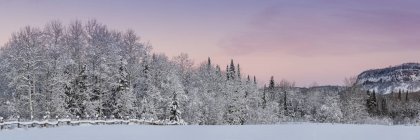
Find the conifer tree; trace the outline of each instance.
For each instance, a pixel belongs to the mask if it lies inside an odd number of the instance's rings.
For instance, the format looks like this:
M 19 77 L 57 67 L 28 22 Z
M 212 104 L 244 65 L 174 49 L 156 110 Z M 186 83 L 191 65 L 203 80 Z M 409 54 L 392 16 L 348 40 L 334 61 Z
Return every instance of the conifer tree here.
M 229 65 L 227 65 L 226 70 L 226 76 L 227 80 L 230 80 L 230 72 Z
M 272 75 L 269 82 L 269 87 L 267 87 L 271 90 L 273 90 L 275 86 L 275 83 L 274 78 Z
M 235 74 L 236 74 L 235 70 L 235 66 L 232 58 L 231 61 L 229 69 L 229 73 L 228 71 L 230 78 L 230 79 L 234 80 L 235 78 Z
M 237 77 L 239 81 L 241 81 L 241 77 L 240 66 L 241 65 L 237 64 Z
M 182 119 L 180 117 L 181 113 L 179 109 L 178 110 L 179 106 L 179 105 L 176 92 L 175 93 L 174 91 L 173 96 L 171 103 L 169 107 L 170 109 L 170 113 L 169 120 L 174 122 L 178 122 Z
M 382 99 L 381 107 L 382 105 L 381 109 L 382 107 L 382 115 L 385 115 L 385 117 L 388 113 L 388 111 L 386 99 Z
M 115 117 L 120 118 L 120 119 L 131 115 L 132 111 L 134 110 L 133 106 L 134 102 L 133 98 L 134 98 L 133 92 L 129 85 L 127 69 L 126 68 L 126 62 L 122 60 L 121 60 L 119 68 L 119 72 L 115 77 L 116 80 L 117 78 L 117 82 L 113 90 L 115 101 L 115 105 L 113 106 L 112 113 Z
M 267 88 L 265 84 L 263 88 L 262 102 L 262 108 L 265 109 L 267 104 L 266 94 L 266 90 Z
M 207 68 L 208 71 L 210 71 L 211 67 L 211 61 L 210 57 L 208 57 Z
M 89 96 L 87 92 L 87 80 L 86 67 L 84 64 L 80 69 L 80 71 L 76 77 L 72 82 L 73 88 L 71 89 L 74 89 L 66 94 L 68 97 L 67 104 L 67 108 L 72 115 L 81 117 L 85 116 L 87 112 L 86 113 L 87 102 L 89 98 Z
M 377 108 L 378 106 L 376 98 L 376 94 L 374 90 L 371 94 L 369 91 L 367 93 L 369 98 L 367 100 L 367 104 L 368 112 L 372 114 L 372 115 L 376 115 L 377 113 L 378 108 Z
M 401 96 L 402 92 L 401 94 L 401 89 L 399 89 L 398 96 L 399 97 L 397 97 L 399 101 L 401 100 Z
M 219 65 L 216 65 L 216 74 L 219 76 L 221 76 L 221 69 Z
M 288 113 L 287 100 L 287 92 L 284 92 L 283 106 L 284 108 L 285 114 L 287 117 Z

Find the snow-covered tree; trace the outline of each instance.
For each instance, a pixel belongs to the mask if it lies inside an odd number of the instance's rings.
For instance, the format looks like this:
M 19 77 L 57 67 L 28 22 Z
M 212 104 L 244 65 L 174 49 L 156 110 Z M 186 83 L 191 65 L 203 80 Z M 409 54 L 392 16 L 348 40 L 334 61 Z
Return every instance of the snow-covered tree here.
M 348 89 L 344 91 L 341 95 L 341 104 L 342 102 L 341 108 L 343 116 L 344 121 L 350 123 L 363 123 L 369 116 L 368 112 L 367 111 L 367 106 L 365 105 L 367 97 L 367 95 L 357 87 L 349 87 Z
M 245 73 L 238 63 L 231 60 L 223 71 L 210 57 L 205 61 L 196 65 L 188 55 L 183 53 L 170 59 L 164 54 L 151 54 L 152 47 L 147 43 L 142 42 L 132 29 L 124 32 L 111 29 L 95 20 L 85 22 L 75 21 L 66 26 L 57 21 L 50 22 L 42 29 L 31 27 L 26 27 L 14 34 L 8 42 L 0 48 L 0 115 L 5 118 L 36 119 L 48 119 L 48 116 L 69 117 L 80 119 L 89 119 L 96 115 L 98 119 L 113 117 L 121 119 L 127 116 L 141 118 L 148 120 L 167 120 L 176 121 L 182 119 L 191 124 L 270 124 L 287 121 L 341 122 L 350 123 L 361 123 L 379 118 L 392 119 L 396 123 L 414 123 L 419 113 L 419 104 L 416 95 L 403 90 L 394 95 L 367 94 L 354 84 L 356 78 L 346 79 L 347 89 L 331 90 L 327 87 L 314 86 L 309 88 L 297 87 L 291 82 L 284 80 L 276 82 L 272 76 L 267 87 L 261 88 L 257 85 L 257 79 Z
M 171 103 L 169 105 L 169 121 L 177 123 L 183 122 L 183 121 L 181 117 L 181 111 L 179 109 L 179 105 L 177 95 L 176 91 L 175 93 L 174 91 Z
M 6 54 L 5 58 L 8 63 L 6 63 L 7 71 L 6 69 L 5 74 L 10 81 L 9 86 L 12 90 L 16 103 L 17 114 L 26 118 L 33 119 L 35 114 L 40 111 L 38 107 L 39 103 L 35 101 L 41 98 L 42 87 L 40 87 L 41 83 L 40 78 L 42 78 L 43 69 L 45 68 L 44 63 L 44 59 L 42 54 L 44 51 L 43 41 L 42 37 L 42 33 L 39 29 L 30 27 L 29 26 L 24 28 L 19 32 L 13 35 L 11 40 L 5 49 Z

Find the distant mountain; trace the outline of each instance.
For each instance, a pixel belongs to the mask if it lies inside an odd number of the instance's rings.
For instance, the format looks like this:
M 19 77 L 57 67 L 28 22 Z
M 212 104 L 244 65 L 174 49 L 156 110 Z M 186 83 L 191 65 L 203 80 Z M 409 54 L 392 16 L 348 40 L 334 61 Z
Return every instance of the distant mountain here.
M 360 86 L 365 90 L 374 90 L 378 93 L 384 94 L 388 94 L 392 92 L 398 92 L 399 90 L 403 91 L 414 92 L 420 91 L 420 63 L 404 63 L 406 64 L 379 69 L 374 69 L 365 71 L 358 75 L 356 85 Z

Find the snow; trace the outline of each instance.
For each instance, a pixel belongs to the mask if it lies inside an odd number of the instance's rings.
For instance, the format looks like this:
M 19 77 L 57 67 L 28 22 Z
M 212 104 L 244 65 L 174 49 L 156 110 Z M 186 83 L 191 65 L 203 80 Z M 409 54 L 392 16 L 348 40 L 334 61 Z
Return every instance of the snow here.
M 90 140 L 94 139 L 107 140 L 113 140 L 117 139 L 132 140 L 144 139 L 151 140 L 186 140 L 190 139 L 197 140 L 255 140 L 259 139 L 270 140 L 278 139 L 297 140 L 303 139 L 308 140 L 314 139 L 325 140 L 370 140 L 374 139 L 389 140 L 401 139 L 402 140 L 420 140 L 420 126 L 403 126 L 367 125 L 333 124 L 324 124 L 302 123 L 300 124 L 259 125 L 231 126 L 225 126 L 221 125 L 211 126 L 199 126 L 195 125 L 179 126 L 165 126 L 143 125 L 94 125 L 68 126 L 53 128 L 12 129 L 0 131 L 0 139 L 9 140 L 19 140 L 23 139 L 40 140 Z
M 50 125 L 55 125 L 53 126 L 60 125 L 64 125 L 68 123 L 73 125 L 86 124 L 90 125 L 101 124 L 139 124 L 160 125 L 186 125 L 187 123 L 182 120 L 182 119 L 178 121 L 162 120 L 144 119 L 132 119 L 124 120 L 118 119 L 98 120 L 79 120 L 63 119 L 59 119 L 57 120 L 53 120 L 33 121 L 29 121 L 25 122 L 19 121 L 14 120 L 14 121 L 0 122 L 0 126 L 5 129 L 14 129 L 19 125 L 23 125 L 20 127 L 25 128 L 29 126 Z

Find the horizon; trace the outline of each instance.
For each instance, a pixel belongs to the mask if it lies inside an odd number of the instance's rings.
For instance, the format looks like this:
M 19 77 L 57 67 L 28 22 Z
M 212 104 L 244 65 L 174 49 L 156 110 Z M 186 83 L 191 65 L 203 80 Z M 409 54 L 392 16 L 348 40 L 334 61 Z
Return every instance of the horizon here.
M 4 45 L 13 33 L 28 25 L 41 28 L 47 23 L 53 20 L 58 20 L 66 25 L 76 19 L 85 22 L 90 19 L 96 19 L 110 28 L 124 31 L 128 29 L 133 29 L 143 42 L 150 42 L 155 53 L 164 53 L 170 57 L 183 53 L 187 53 L 196 65 L 206 61 L 209 56 L 215 64 L 219 64 L 222 68 L 233 59 L 235 63 L 239 63 L 244 73 L 256 76 L 259 82 L 268 83 L 270 76 L 274 76 L 277 82 L 283 79 L 296 82 L 298 87 L 307 87 L 316 82 L 320 85 L 342 85 L 345 77 L 356 76 L 365 70 L 381 68 L 412 62 L 416 63 L 420 62 L 420 46 L 418 46 L 420 37 L 420 12 L 417 8 L 420 2 L 410 0 L 397 2 L 390 0 L 380 2 L 359 0 L 341 3 L 327 0 L 304 1 L 266 1 L 262 2 L 248 1 L 156 1 L 83 1 L 84 5 L 80 5 L 80 1 L 55 1 L 44 0 L 40 1 L 0 1 L 0 16 L 3 22 L 0 27 L 0 46 Z M 93 5 L 100 2 L 100 6 Z

